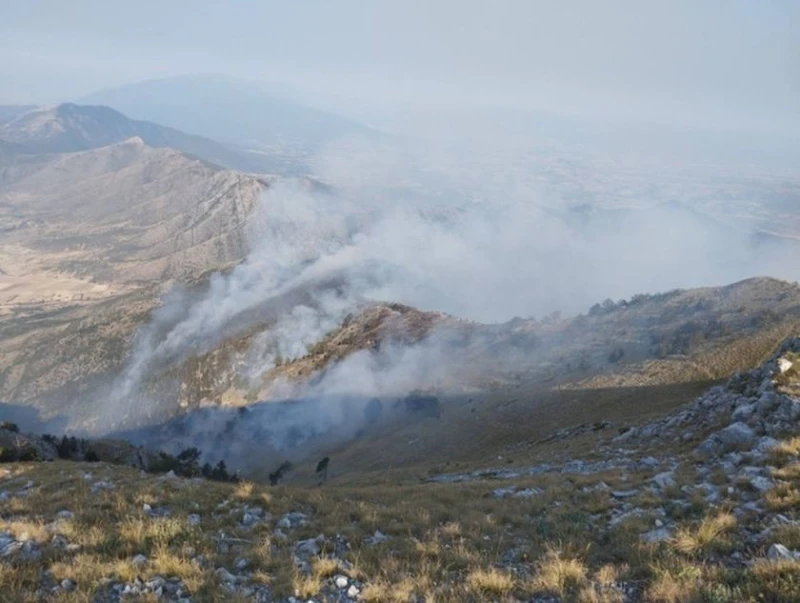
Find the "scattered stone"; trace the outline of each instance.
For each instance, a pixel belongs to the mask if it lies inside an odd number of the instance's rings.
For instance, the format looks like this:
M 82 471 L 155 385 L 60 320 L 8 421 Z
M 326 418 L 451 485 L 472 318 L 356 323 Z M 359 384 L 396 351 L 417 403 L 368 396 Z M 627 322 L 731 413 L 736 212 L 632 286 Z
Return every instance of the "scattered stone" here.
M 237 578 L 226 569 L 223 567 L 219 567 L 221 568 L 216 569 L 215 574 L 220 580 L 221 582 L 225 583 L 232 584 L 236 582 Z
M 201 517 L 197 514 L 191 514 L 187 516 L 187 522 L 189 526 L 194 527 L 200 525 L 201 521 Z
M 324 536 L 320 535 L 315 538 L 298 541 L 295 546 L 295 552 L 296 556 L 302 559 L 307 559 L 307 558 L 319 555 L 321 551 L 320 545 L 324 542 Z
M 670 471 L 666 472 L 663 472 L 656 475 L 651 479 L 657 486 L 663 490 L 672 487 L 676 485 L 674 477 L 674 472 Z
M 307 524 L 307 517 L 305 514 L 298 512 L 291 512 L 284 515 L 277 523 L 277 527 L 285 529 L 290 529 L 300 527 Z
M 538 488 L 533 487 L 527 488 L 516 492 L 511 496 L 514 498 L 531 498 L 531 497 L 543 494 L 544 491 Z
M 341 575 L 339 575 L 334 578 L 334 582 L 337 588 L 343 589 L 349 586 L 349 581 L 348 577 Z
M 74 518 L 74 513 L 68 510 L 60 510 L 56 515 L 57 519 L 62 519 L 69 520 Z
M 354 599 L 360 594 L 360 590 L 355 585 L 351 585 L 348 589 L 347 591 L 347 595 L 350 599 Z
M 363 540 L 366 544 L 370 545 L 374 545 L 382 543 L 387 541 L 391 538 L 380 531 L 376 529 L 374 535 L 365 537 Z
M 665 541 L 669 539 L 671 535 L 670 531 L 667 528 L 661 527 L 656 529 L 652 530 L 641 535 L 640 538 L 642 541 L 655 543 Z
M 132 558 L 131 563 L 135 568 L 143 567 L 148 561 L 147 557 L 141 554 L 138 554 Z
M 235 562 L 234 568 L 235 567 L 237 571 L 242 572 L 248 567 L 249 563 L 246 558 L 238 558 Z
M 616 490 L 611 492 L 611 494 L 614 498 L 621 499 L 625 499 L 634 497 L 639 494 L 639 489 L 632 489 L 630 490 Z
M 74 590 L 77 585 L 78 584 L 74 581 L 70 579 L 65 579 L 61 581 L 60 585 L 63 590 L 69 592 L 73 590 Z
M 754 488 L 760 492 L 765 492 L 769 490 L 773 487 L 773 483 L 770 479 L 763 476 L 755 476 L 750 478 L 750 483 Z
M 781 544 L 772 544 L 767 551 L 767 558 L 774 561 L 785 560 L 793 560 L 800 557 L 800 553 L 790 551 L 788 548 Z
M 747 450 L 751 448 L 756 438 L 755 432 L 746 424 L 739 420 L 714 434 L 701 443 L 697 450 L 703 454 L 720 454 L 733 451 Z

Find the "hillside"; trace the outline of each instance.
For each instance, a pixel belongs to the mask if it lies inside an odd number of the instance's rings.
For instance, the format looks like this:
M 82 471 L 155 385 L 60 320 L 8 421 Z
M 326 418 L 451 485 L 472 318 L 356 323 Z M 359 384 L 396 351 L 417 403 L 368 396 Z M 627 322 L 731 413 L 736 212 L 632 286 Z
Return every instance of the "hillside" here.
M 210 272 L 226 268 L 240 261 L 248 250 L 244 229 L 265 182 L 237 172 L 222 169 L 169 148 L 152 148 L 136 137 L 115 145 L 74 153 L 0 157 L 0 349 L 0 399 L 24 400 L 32 396 L 56 390 L 67 383 L 117 364 L 134 330 L 140 326 L 165 289 L 175 282 L 194 282 Z
M 231 485 L 169 475 L 158 477 L 106 463 L 9 463 L 0 469 L 0 589 L 11 600 L 123 600 L 133 597 L 164 600 L 355 601 L 406 603 L 410 600 L 611 603 L 704 601 L 789 603 L 796 600 L 800 567 L 800 473 L 799 401 L 790 394 L 797 385 L 800 339 L 789 340 L 761 366 L 740 374 L 661 417 L 620 433 L 600 423 L 540 442 L 526 463 L 497 456 L 494 467 L 465 463 L 442 469 L 384 470 L 348 482 L 333 471 L 324 487 L 284 486 L 273 488 L 248 482 Z M 295 482 L 314 483 L 313 465 L 294 468 Z M 590 444 L 581 455 L 567 445 L 576 439 Z

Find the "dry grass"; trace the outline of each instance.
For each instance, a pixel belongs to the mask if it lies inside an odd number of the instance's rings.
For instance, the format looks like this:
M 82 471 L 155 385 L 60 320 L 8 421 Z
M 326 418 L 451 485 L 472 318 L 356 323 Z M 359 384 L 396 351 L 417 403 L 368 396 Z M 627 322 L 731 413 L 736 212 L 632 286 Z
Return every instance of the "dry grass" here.
M 688 555 L 694 555 L 711 550 L 721 550 L 729 546 L 731 541 L 725 536 L 737 526 L 736 516 L 729 512 L 721 512 L 704 518 L 698 525 L 681 528 L 677 531 L 673 543 L 674 548 L 681 553 Z
M 394 582 L 380 580 L 368 584 L 361 594 L 361 599 L 370 603 L 408 603 L 411 599 L 415 592 L 415 587 L 414 582 L 411 578 L 407 577 Z
M 127 582 L 137 576 L 179 577 L 194 600 L 221 600 L 227 595 L 214 578 L 191 562 L 195 554 L 204 554 L 212 568 L 225 567 L 232 571 L 236 557 L 249 560 L 253 583 L 268 583 L 277 597 L 313 597 L 332 576 L 342 572 L 365 583 L 361 601 L 405 603 L 418 597 L 443 603 L 510 600 L 546 594 L 573 603 L 620 603 L 620 592 L 613 587 L 619 581 L 643 581 L 648 601 L 672 603 L 697 600 L 731 603 L 743 601 L 758 589 L 779 594 L 798 588 L 788 567 L 764 566 L 723 576 L 705 561 L 735 544 L 737 523 L 729 512 L 710 512 L 701 497 L 677 519 L 675 538 L 661 546 L 641 545 L 638 535 L 652 528 L 654 509 L 609 529 L 604 528 L 612 503 L 607 492 L 590 490 L 602 480 L 614 488 L 642 488 L 651 474 L 609 472 L 588 476 L 543 475 L 518 480 L 517 487 L 540 487 L 545 493 L 529 499 L 496 499 L 490 494 L 497 482 L 450 484 L 410 484 L 342 487 L 269 489 L 256 483 L 226 484 L 159 479 L 122 468 L 90 467 L 96 477 L 114 481 L 115 490 L 94 495 L 78 476 L 86 465 L 53 463 L 22 468 L 10 478 L 20 488 L 29 478 L 38 484 L 21 503 L 0 503 L 0 530 L 13 522 L 13 532 L 34 532 L 52 520 L 58 509 L 70 508 L 75 519 L 58 521 L 57 532 L 81 547 L 76 554 L 45 555 L 42 561 L 57 579 L 70 578 L 79 583 L 70 600 L 91 600 L 94 586 L 104 579 Z M 339 533 L 351 544 L 349 571 L 328 557 L 330 549 L 312 561 L 309 576 L 298 574 L 291 557 L 295 540 Z M 0 592 L 14 593 L 14 600 L 26 600 L 39 583 L 38 568 L 0 573 Z M 310 525 L 292 531 L 289 543 L 273 535 L 274 520 L 289 511 L 304 511 L 311 519 Z M 271 523 L 246 530 L 240 523 L 244 506 L 258 504 L 274 518 Z M 379 529 L 391 538 L 386 544 L 365 545 L 361 539 Z M 142 512 L 142 502 L 171 511 L 169 517 L 151 517 Z M 219 533 L 227 534 L 234 544 L 229 552 L 217 549 Z M 775 534 L 792 546 L 797 535 L 787 527 Z M 198 528 L 189 527 L 185 515 L 199 512 L 203 521 Z M 131 558 L 140 552 L 149 558 L 145 567 L 133 568 Z M 502 568 L 508 558 L 524 570 L 520 574 Z M 680 469 L 680 483 L 693 481 L 695 473 Z M 659 503 L 642 495 L 635 503 L 657 507 Z M 778 596 L 767 601 L 792 601 Z M 60 490 L 73 487 L 67 496 Z
M 586 585 L 587 579 L 587 568 L 582 561 L 574 557 L 566 556 L 560 551 L 553 549 L 547 552 L 537 565 L 536 571 L 530 583 L 534 590 L 562 597 L 576 591 L 581 587 Z
M 790 439 L 781 441 L 777 446 L 769 450 L 767 457 L 768 464 L 779 467 L 783 467 L 791 461 L 800 458 L 800 437 L 795 437 Z
M 496 568 L 490 568 L 486 569 L 480 568 L 471 571 L 467 576 L 465 583 L 468 589 L 474 593 L 486 596 L 496 596 L 503 597 L 513 590 L 516 582 L 513 576 L 506 571 L 500 570 Z
M 671 567 L 655 567 L 655 577 L 647 589 L 646 594 L 646 600 L 655 603 L 699 603 L 699 596 L 702 578 L 702 570 L 698 566 L 687 563 L 681 563 Z

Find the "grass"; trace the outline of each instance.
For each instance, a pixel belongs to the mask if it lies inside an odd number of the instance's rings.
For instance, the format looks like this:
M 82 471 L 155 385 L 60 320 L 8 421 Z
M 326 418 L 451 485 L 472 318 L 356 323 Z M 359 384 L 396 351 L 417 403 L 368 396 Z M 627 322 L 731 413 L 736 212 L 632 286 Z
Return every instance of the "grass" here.
M 679 529 L 674 539 L 674 548 L 679 552 L 685 555 L 696 555 L 708 552 L 724 552 L 731 547 L 731 541 L 727 536 L 736 526 L 737 522 L 736 518 L 732 513 L 723 511 L 706 517 L 696 526 L 689 526 Z
M 228 596 L 212 573 L 218 566 L 233 571 L 236 559 L 247 559 L 250 583 L 269 585 L 275 596 L 311 597 L 341 572 L 364 583 L 360 600 L 404 603 L 417 597 L 445 603 L 511 600 L 550 595 L 568 603 L 621 603 L 617 582 L 636 583 L 645 600 L 663 603 L 793 601 L 800 590 L 796 563 L 761 563 L 731 568 L 718 561 L 735 548 L 756 559 L 767 551 L 742 548 L 744 534 L 762 531 L 776 511 L 798 519 L 798 464 L 795 460 L 796 438 L 784 441 L 766 462 L 774 467 L 775 488 L 764 494 L 743 490 L 741 496 L 761 498 L 768 516 L 741 515 L 711 505 L 701 496 L 671 488 L 669 498 L 659 498 L 645 490 L 653 471 L 622 473 L 616 470 L 590 475 L 545 474 L 513 480 L 518 488 L 537 487 L 544 492 L 531 498 L 495 499 L 490 492 L 504 482 L 329 485 L 323 488 L 269 487 L 253 482 L 231 484 L 182 479 L 170 480 L 100 463 L 89 465 L 64 462 L 4 465 L 12 472 L 0 481 L 0 489 L 13 492 L 32 481 L 25 497 L 15 497 L 0 503 L 0 528 L 42 543 L 44 553 L 40 564 L 12 566 L 0 561 L 0 601 L 35 601 L 42 567 L 49 568 L 54 580 L 75 579 L 77 588 L 62 600 L 90 601 L 104 580 L 125 581 L 156 576 L 179 578 L 193 600 L 210 602 Z M 329 537 L 339 533 L 351 546 L 343 562 L 330 558 L 333 550 L 328 543 L 311 562 L 308 575 L 295 569 L 293 543 L 322 533 Z M 602 481 L 612 489 L 640 489 L 640 496 L 627 500 L 643 511 L 611 527 L 607 523 L 620 504 L 604 489 L 594 488 Z M 310 524 L 291 530 L 288 543 L 272 531 L 276 520 L 291 510 L 308 514 Z M 659 516 L 670 523 L 674 537 L 659 544 L 644 543 L 639 538 Z M 788 523 L 775 527 L 770 538 L 791 548 L 800 546 L 800 530 Z M 246 506 L 260 505 L 272 518 L 268 523 L 245 529 L 240 523 Z M 675 469 L 677 486 L 694 484 L 699 475 L 688 460 Z M 47 544 L 54 533 L 79 546 L 77 551 L 56 551 Z M 390 539 L 375 546 L 362 540 L 379 529 Z M 153 517 L 141 510 L 144 503 L 169 511 L 169 516 Z M 114 483 L 114 489 L 91 492 L 91 483 L 100 479 Z M 51 523 L 62 508 L 72 510 L 74 517 Z M 190 526 L 186 517 L 192 512 L 201 515 L 201 526 Z M 137 553 L 147 556 L 147 564 L 136 567 L 130 562 Z M 200 554 L 209 561 L 206 570 L 193 561 Z M 91 482 L 81 478 L 85 471 L 93 472 Z
M 582 561 L 574 557 L 566 556 L 560 551 L 550 549 L 538 564 L 532 583 L 534 590 L 563 597 L 576 591 L 581 587 L 586 585 L 587 579 L 587 568 Z
M 515 586 L 516 582 L 515 578 L 506 571 L 500 570 L 496 568 L 478 568 L 469 572 L 466 578 L 465 584 L 469 590 L 478 595 L 497 597 L 503 597 L 509 593 Z

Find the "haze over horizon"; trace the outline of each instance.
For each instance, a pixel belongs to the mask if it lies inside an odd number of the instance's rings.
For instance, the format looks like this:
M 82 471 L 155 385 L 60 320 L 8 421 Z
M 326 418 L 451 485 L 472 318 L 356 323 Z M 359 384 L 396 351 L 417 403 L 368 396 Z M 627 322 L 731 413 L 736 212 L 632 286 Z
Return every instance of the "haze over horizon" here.
M 784 135 L 800 134 L 800 5 L 784 0 L 768 2 L 594 2 L 535 3 L 508 1 L 497 3 L 462 2 L 361 4 L 357 2 L 261 3 L 245 0 L 208 7 L 181 0 L 165 4 L 145 0 L 134 5 L 116 5 L 90 0 L 69 4 L 45 0 L 5 5 L 0 30 L 0 103 L 50 103 L 80 98 L 99 90 L 143 80 L 199 73 L 215 73 L 265 84 L 271 92 L 368 123 L 392 123 L 416 112 L 433 114 L 484 111 L 544 111 L 604 122 L 651 123 Z

